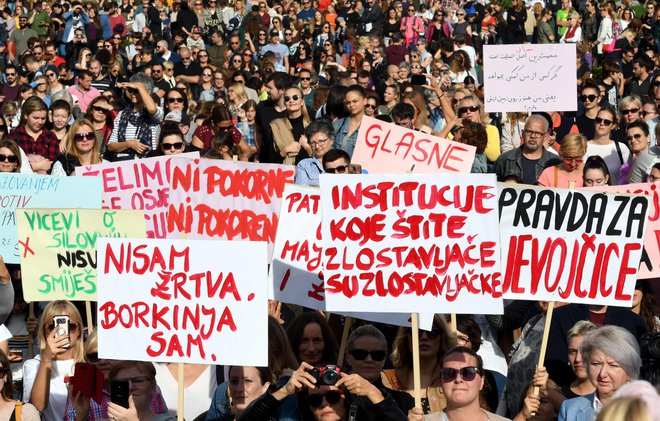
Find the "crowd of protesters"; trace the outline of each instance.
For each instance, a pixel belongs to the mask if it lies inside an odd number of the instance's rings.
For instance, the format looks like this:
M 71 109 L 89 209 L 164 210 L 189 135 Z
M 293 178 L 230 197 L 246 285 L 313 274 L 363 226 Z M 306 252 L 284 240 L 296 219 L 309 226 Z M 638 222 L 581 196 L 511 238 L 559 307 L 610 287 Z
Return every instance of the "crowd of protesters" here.
M 72 176 L 77 166 L 197 151 L 205 158 L 296 165 L 296 183 L 318 187 L 320 173 L 360 173 L 360 162 L 351 161 L 364 115 L 476 147 L 473 173 L 495 173 L 499 181 L 565 188 L 656 182 L 660 179 L 660 71 L 660 6 L 653 1 L 539 0 L 526 1 L 420 0 L 154 0 L 50 1 L 0 0 L 0 171 Z M 420 331 L 421 407 L 414 407 L 411 329 L 357 322 L 348 338 L 345 355 L 338 356 L 343 319 L 270 302 L 268 367 L 185 365 L 185 420 L 444 420 L 660 420 L 660 396 L 650 383 L 660 380 L 660 327 L 654 289 L 656 280 L 637 281 L 632 309 L 568 304 L 554 310 L 544 368 L 537 368 L 547 302 L 508 301 L 502 316 L 459 316 L 455 331 L 443 315 L 436 315 L 431 331 Z M 4 264 L 0 255 L 0 348 L 0 420 L 170 420 L 177 412 L 177 365 L 99 359 L 96 334 L 87 335 L 78 306 L 64 300 L 41 304 L 32 316 L 22 296 L 19 266 Z M 487 113 L 484 107 L 483 48 L 484 44 L 569 43 L 576 44 L 577 85 L 556 88 L 576 92 L 578 111 Z M 95 363 L 107 378 L 101 403 L 73 393 L 68 385 L 76 362 Z M 114 380 L 127 380 L 131 388 L 128 408 L 111 401 L 110 386 Z M 54 316 L 69 316 L 69 336 L 55 335 Z M 327 383 L 314 367 L 332 374 L 339 356 L 345 363 Z

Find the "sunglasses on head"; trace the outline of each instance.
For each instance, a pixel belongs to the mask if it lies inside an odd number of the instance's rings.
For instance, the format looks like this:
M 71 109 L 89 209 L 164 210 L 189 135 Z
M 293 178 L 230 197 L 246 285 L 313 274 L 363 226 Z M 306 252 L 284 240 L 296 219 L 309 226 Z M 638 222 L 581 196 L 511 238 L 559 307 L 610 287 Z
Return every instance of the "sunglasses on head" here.
M 80 142 L 86 139 L 86 140 L 91 141 L 96 139 L 96 136 L 94 132 L 89 132 L 85 133 L 78 133 L 74 135 L 74 139 L 76 142 Z
M 582 102 L 593 102 L 597 97 L 597 95 L 591 94 L 589 95 L 581 95 L 580 98 Z
M 464 381 L 472 381 L 476 378 L 477 374 L 482 374 L 478 367 L 464 367 L 460 369 L 448 368 L 442 368 L 440 372 L 440 376 L 442 381 L 446 383 L 449 382 L 454 381 L 459 374 Z
M 354 349 L 349 352 L 356 360 L 360 361 L 365 360 L 369 355 L 373 361 L 383 361 L 386 356 L 386 351 L 378 350 L 374 350 L 370 351 L 363 349 Z
M 471 106 L 461 107 L 458 109 L 458 111 L 459 116 L 466 114 L 468 112 L 475 112 L 479 110 L 479 106 L 475 105 Z
M 292 100 L 294 101 L 298 101 L 300 98 L 300 96 L 298 95 L 293 95 L 291 96 L 285 96 L 284 98 L 285 102 L 288 102 Z
M 307 403 L 312 407 L 315 408 L 321 407 L 323 403 L 323 399 L 325 398 L 326 402 L 331 405 L 335 404 L 341 401 L 343 394 L 338 391 L 331 390 L 323 394 L 313 394 L 306 396 Z
M 595 123 L 598 124 L 602 124 L 606 126 L 610 126 L 613 122 L 613 120 L 600 118 L 601 117 L 596 117 L 595 119 Z
M 8 155 L 0 154 L 0 162 L 18 163 L 18 157 L 14 155 Z
M 162 145 L 162 149 L 165 150 L 170 150 L 175 149 L 177 150 L 182 148 L 183 146 L 183 142 L 177 142 L 175 143 L 163 143 Z

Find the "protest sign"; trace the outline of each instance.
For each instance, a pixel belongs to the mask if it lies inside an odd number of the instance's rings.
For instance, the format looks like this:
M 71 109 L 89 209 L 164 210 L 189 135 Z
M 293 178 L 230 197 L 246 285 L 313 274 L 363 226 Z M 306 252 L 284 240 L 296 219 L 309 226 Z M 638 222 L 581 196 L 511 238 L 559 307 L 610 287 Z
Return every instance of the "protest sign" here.
M 173 160 L 171 167 L 171 179 L 170 202 L 167 218 L 167 226 L 168 238 L 178 238 L 184 233 L 188 239 L 209 238 L 232 240 L 267 241 L 269 245 L 268 262 L 272 256 L 272 245 L 275 238 L 282 195 L 286 184 L 293 183 L 295 168 L 291 166 L 203 159 L 188 161 Z
M 360 165 L 367 173 L 390 174 L 411 172 L 432 174 L 458 172 L 469 173 L 474 159 L 476 148 L 472 146 L 447 140 L 418 131 L 409 129 L 369 117 L 363 116 L 351 162 Z
M 119 360 L 260 366 L 268 366 L 266 287 L 267 278 L 267 248 L 265 242 L 235 242 L 200 240 L 138 239 L 104 239 L 99 241 L 99 306 L 98 317 L 99 357 Z
M 291 184 L 287 184 L 284 190 L 276 238 L 274 245 L 271 278 L 268 284 L 269 299 L 291 304 L 295 304 L 314 309 L 326 311 L 322 264 L 323 245 L 321 239 L 320 189 Z M 344 312 L 343 315 L 359 319 L 401 326 L 410 326 L 410 315 L 403 313 L 368 313 Z M 420 328 L 431 331 L 433 314 L 420 314 Z
M 6 263 L 18 264 L 20 261 L 17 235 L 15 209 L 20 208 L 38 208 L 59 207 L 97 209 L 101 207 L 101 179 L 94 177 L 83 179 L 75 177 L 56 177 L 44 175 L 13 173 L 0 173 L 0 253 Z
M 577 98 L 574 90 L 565 88 L 577 86 L 576 48 L 574 43 L 561 44 L 488 45 L 484 45 L 484 95 L 485 111 L 490 112 L 557 111 L 577 111 Z
M 502 312 L 497 201 L 494 175 L 465 174 L 460 177 L 448 174 L 432 175 L 385 175 L 337 176 L 321 174 L 322 231 L 326 308 L 330 311 L 388 311 L 406 313 L 441 312 L 498 314 Z
M 503 267 L 503 288 L 504 298 L 609 305 L 630 307 L 647 224 L 647 214 L 650 209 L 648 197 L 640 195 L 613 195 L 581 190 L 555 189 L 499 184 L 500 225 Z
M 23 292 L 26 302 L 57 300 L 61 299 L 85 301 L 96 301 L 97 293 L 97 267 L 96 244 L 101 237 L 145 237 L 144 214 L 140 211 L 86 210 L 64 209 L 17 209 L 16 214 L 21 257 Z
M 166 217 L 169 200 L 170 176 L 170 167 L 172 159 L 195 159 L 200 157 L 198 152 L 162 156 L 144 159 L 120 161 L 76 168 L 76 176 L 102 176 L 103 185 L 102 208 L 107 209 L 143 210 L 147 223 L 147 238 L 166 238 Z
M 648 224 L 647 224 L 642 255 L 637 275 L 637 279 L 660 278 L 660 272 L 660 182 L 654 183 L 643 183 L 615 186 L 607 186 L 587 188 L 586 190 L 598 191 L 612 193 L 637 194 L 645 195 L 649 197 L 650 208 L 648 212 Z

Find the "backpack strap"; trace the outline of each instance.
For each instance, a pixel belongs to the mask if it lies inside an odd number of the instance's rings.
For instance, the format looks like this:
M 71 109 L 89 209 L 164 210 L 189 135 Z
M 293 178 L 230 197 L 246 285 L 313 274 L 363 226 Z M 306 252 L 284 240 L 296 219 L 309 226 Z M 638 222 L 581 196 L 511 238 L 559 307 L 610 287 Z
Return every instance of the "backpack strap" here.
M 9 419 L 9 421 L 21 421 L 22 402 L 20 401 L 16 401 L 15 407 Z
M 619 143 L 618 141 L 614 140 L 615 146 L 616 147 L 618 156 L 620 160 L 620 164 L 622 165 L 624 164 L 624 160 L 623 159 L 622 154 Z

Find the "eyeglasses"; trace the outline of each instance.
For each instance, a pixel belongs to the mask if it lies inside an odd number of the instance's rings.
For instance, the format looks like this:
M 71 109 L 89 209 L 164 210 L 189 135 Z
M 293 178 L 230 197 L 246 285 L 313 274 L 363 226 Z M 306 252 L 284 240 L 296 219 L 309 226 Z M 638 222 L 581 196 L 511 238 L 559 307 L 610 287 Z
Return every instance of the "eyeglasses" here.
M 300 77 L 300 79 L 299 77 L 300 81 L 311 81 L 311 77 Z
M 202 76 L 209 77 L 213 76 L 212 75 L 211 73 L 203 73 Z
M 637 134 L 627 136 L 626 140 L 627 139 L 630 142 L 634 140 L 636 141 L 640 141 L 642 138 L 642 134 L 637 133 Z
M 546 133 L 544 132 L 536 131 L 528 129 L 524 129 L 523 132 L 530 137 L 541 137 L 545 135 Z
M 461 116 L 469 112 L 475 112 L 480 110 L 479 106 L 475 105 L 471 106 L 461 107 L 458 109 L 458 115 Z
M 622 110 L 621 109 L 621 114 L 623 115 L 627 115 L 632 113 L 633 114 L 637 113 L 641 110 L 638 108 L 630 108 L 632 109 Z
M 386 356 L 386 351 L 378 350 L 374 350 L 370 351 L 363 349 L 354 349 L 348 353 L 353 356 L 353 358 L 359 361 L 365 360 L 369 355 L 373 361 L 383 361 Z
M 378 107 L 374 104 L 367 104 L 366 107 L 367 108 L 375 110 Z
M 613 122 L 613 120 L 600 118 L 601 117 L 596 117 L 594 121 L 595 121 L 596 124 L 601 124 L 605 126 L 610 126 Z
M 182 97 L 170 97 L 168 98 L 167 99 L 168 103 L 182 103 L 184 102 L 184 98 Z
M 97 112 L 106 113 L 109 111 L 101 107 L 97 106 L 93 106 L 92 109 Z
M 16 73 L 11 73 L 7 72 L 6 75 L 7 76 L 16 76 Z
M 464 381 L 472 381 L 476 378 L 477 374 L 482 374 L 478 367 L 470 366 L 472 367 L 464 367 L 460 369 L 448 368 L 442 368 L 440 372 L 440 376 L 442 381 L 446 383 L 454 381 L 459 374 Z
M 319 140 L 315 142 L 309 142 L 309 145 L 313 147 L 321 146 L 322 145 L 326 143 L 329 139 L 330 138 L 324 138 L 326 139 Z
M 173 71 L 173 67 L 171 68 L 166 67 L 165 70 L 166 71 Z
M 161 146 L 163 150 L 170 150 L 174 149 L 178 150 L 182 148 L 183 146 L 183 142 L 178 142 L 174 143 L 163 143 Z
M 580 98 L 582 102 L 593 102 L 597 97 L 597 95 L 591 94 L 589 95 L 581 95 Z
M 311 407 L 316 408 L 321 407 L 323 403 L 324 398 L 328 404 L 331 405 L 337 404 L 343 398 L 343 394 L 338 391 L 331 390 L 323 394 L 315 394 L 307 395 L 306 398 L 307 402 Z
M 231 61 L 234 63 L 242 63 L 242 59 L 235 59 Z
M 18 157 L 14 155 L 8 155 L 0 154 L 0 162 L 18 163 Z M 6 126 L 2 126 L 3 128 Z
M 78 329 L 78 324 L 74 322 L 69 322 L 69 332 L 72 333 L 77 331 Z M 55 324 L 51 322 L 52 323 L 47 324 L 46 326 L 47 330 L 48 330 L 52 331 L 55 327 Z
M 284 98 L 285 102 L 288 102 L 292 100 L 294 101 L 298 101 L 300 98 L 300 96 L 298 95 L 293 95 L 291 96 L 285 96 Z
M 98 352 L 93 352 L 95 353 L 87 353 L 86 356 L 86 360 L 91 363 L 97 363 L 99 360 L 98 356 Z
M 260 37 L 264 37 L 268 34 L 263 33 L 259 33 L 258 36 Z
M 209 56 L 206 54 L 200 54 L 202 53 L 198 54 L 198 58 L 206 58 Z
M 564 157 L 563 160 L 564 162 L 574 164 L 579 164 L 583 163 L 583 159 L 574 157 Z
M 650 111 L 642 110 L 640 114 L 641 114 L 642 117 L 646 117 L 648 115 L 654 115 L 658 113 L 655 111 Z
M 325 168 L 325 172 L 328 173 L 334 174 L 335 173 L 345 173 L 348 167 L 347 165 L 341 165 L 334 168 Z
M 292 32 L 285 32 L 284 35 L 287 36 L 291 36 L 293 35 Z
M 86 133 L 78 133 L 74 135 L 74 138 L 75 142 L 81 142 L 85 140 L 91 141 L 96 139 L 96 136 L 94 132 L 88 132 Z

